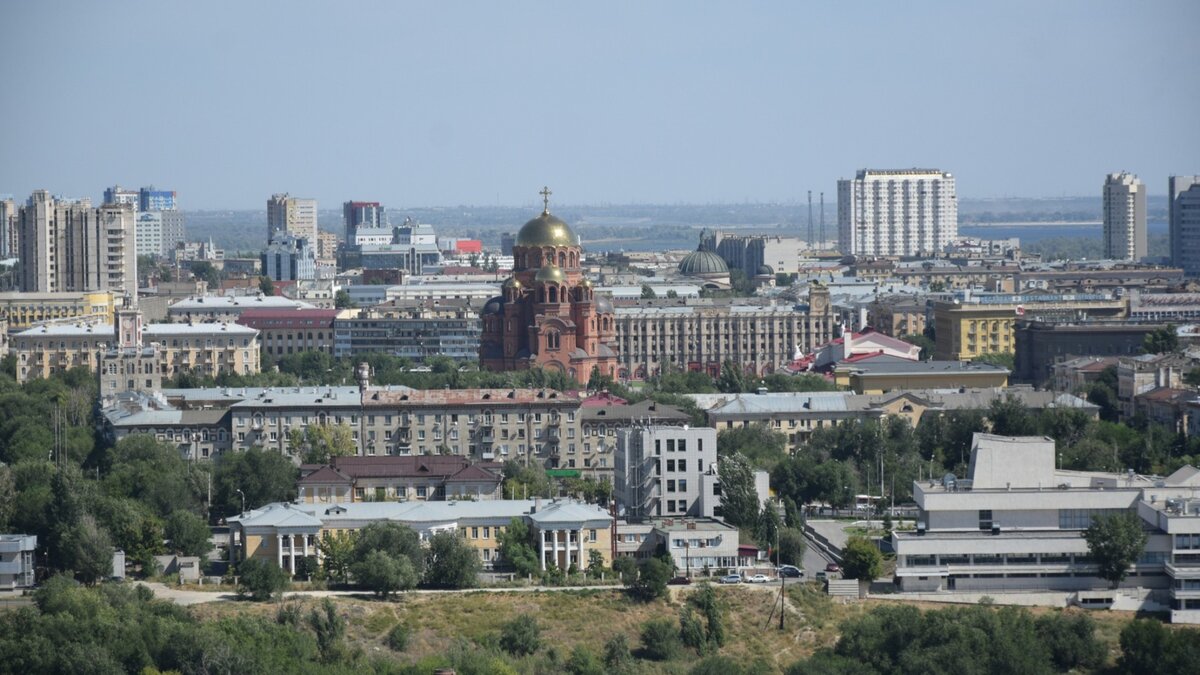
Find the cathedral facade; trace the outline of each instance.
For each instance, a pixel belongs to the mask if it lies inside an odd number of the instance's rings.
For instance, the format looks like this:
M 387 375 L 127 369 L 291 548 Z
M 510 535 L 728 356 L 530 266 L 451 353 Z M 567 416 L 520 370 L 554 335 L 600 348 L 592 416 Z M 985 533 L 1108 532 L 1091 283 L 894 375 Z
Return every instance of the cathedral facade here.
M 583 277 L 580 266 L 581 250 L 580 240 L 567 224 L 549 212 L 547 199 L 544 212 L 521 227 L 512 248 L 514 263 L 513 275 L 503 283 L 503 294 L 489 300 L 482 310 L 481 368 L 494 371 L 522 370 L 537 367 L 563 373 L 581 384 L 586 384 L 593 372 L 616 379 L 618 372 L 615 318 L 611 301 L 605 296 L 596 296 L 591 282 Z

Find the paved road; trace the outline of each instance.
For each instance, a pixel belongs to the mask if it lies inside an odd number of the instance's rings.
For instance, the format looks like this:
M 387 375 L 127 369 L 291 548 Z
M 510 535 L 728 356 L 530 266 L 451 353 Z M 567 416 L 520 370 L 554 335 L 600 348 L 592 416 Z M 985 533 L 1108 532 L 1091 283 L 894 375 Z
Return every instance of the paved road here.
M 237 600 L 236 594 L 222 591 L 201 591 L 173 588 L 160 583 L 137 581 L 136 584 L 148 587 L 154 592 L 156 597 L 184 606 L 204 603 Z M 450 590 L 418 590 L 406 591 L 401 594 L 445 594 L 478 592 L 482 591 L 493 592 L 545 592 L 592 589 L 621 589 L 622 585 L 605 585 L 603 586 L 571 587 L 544 586 Z M 285 593 L 284 598 L 355 596 L 365 597 L 371 595 L 361 590 L 315 590 L 311 591 L 294 591 Z

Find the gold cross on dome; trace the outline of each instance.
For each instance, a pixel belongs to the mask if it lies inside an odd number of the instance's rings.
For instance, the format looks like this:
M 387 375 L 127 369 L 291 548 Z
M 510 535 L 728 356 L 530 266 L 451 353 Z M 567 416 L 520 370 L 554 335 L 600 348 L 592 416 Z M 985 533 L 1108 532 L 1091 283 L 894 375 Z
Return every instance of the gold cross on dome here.
M 543 196 L 544 206 L 544 212 L 548 214 L 548 206 L 549 198 L 552 192 L 547 186 L 544 186 L 542 190 L 538 193 Z

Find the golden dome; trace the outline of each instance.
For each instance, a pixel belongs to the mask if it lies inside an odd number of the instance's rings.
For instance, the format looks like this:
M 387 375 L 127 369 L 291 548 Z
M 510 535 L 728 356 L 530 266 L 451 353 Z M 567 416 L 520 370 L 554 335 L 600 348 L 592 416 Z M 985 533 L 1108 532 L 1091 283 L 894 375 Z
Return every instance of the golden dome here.
M 543 282 L 566 283 L 566 277 L 562 269 L 554 265 L 546 265 L 539 270 L 535 277 L 535 282 Z
M 579 284 L 580 287 L 589 288 L 593 288 L 593 283 L 591 280 L 584 278 Z
M 516 245 L 521 247 L 566 246 L 579 247 L 580 243 L 579 238 L 564 221 L 550 214 L 547 210 L 537 217 L 527 222 L 520 230 L 517 237 Z
M 503 284 L 503 288 L 521 288 L 522 286 L 520 281 L 514 277 L 509 277 Z

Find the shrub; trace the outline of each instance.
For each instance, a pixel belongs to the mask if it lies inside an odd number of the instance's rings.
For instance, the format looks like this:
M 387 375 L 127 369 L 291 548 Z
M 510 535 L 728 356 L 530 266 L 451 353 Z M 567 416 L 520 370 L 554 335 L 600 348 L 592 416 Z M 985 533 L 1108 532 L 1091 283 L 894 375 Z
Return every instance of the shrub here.
M 308 581 L 319 578 L 321 574 L 321 569 L 316 557 L 312 555 L 298 558 L 296 566 L 296 576 L 301 580 Z
M 411 639 L 411 631 L 407 626 L 402 623 L 398 623 L 389 630 L 386 640 L 388 647 L 394 651 L 399 652 L 405 652 Z
M 525 656 L 537 652 L 541 645 L 540 640 L 540 628 L 535 618 L 527 614 L 523 614 L 505 624 L 500 634 L 500 647 L 514 656 Z
M 647 659 L 662 661 L 672 660 L 677 654 L 679 649 L 679 635 L 674 623 L 669 619 L 656 619 L 642 623 L 641 632 L 642 652 Z
M 309 616 L 309 624 L 315 635 L 321 660 L 326 663 L 333 663 L 342 660 L 342 643 L 346 630 L 346 622 L 341 616 L 337 614 L 335 604 L 328 598 L 324 598 L 320 610 L 314 608 Z
M 606 671 L 604 665 L 596 655 L 582 645 L 577 645 L 572 651 L 565 665 L 565 671 L 571 675 L 605 675 Z
M 629 666 L 632 662 L 632 657 L 626 636 L 622 632 L 610 638 L 605 644 L 603 660 L 605 668 L 610 672 L 620 672 Z
M 426 585 L 445 588 L 472 588 L 478 585 L 478 576 L 481 566 L 478 554 L 464 539 L 453 532 L 445 531 L 434 535 L 430 538 L 428 548 L 425 552 L 425 569 L 424 580 Z
M 1035 625 L 1039 637 L 1049 648 L 1052 660 L 1058 669 L 1065 672 L 1076 669 L 1095 670 L 1104 663 L 1106 647 L 1096 638 L 1094 621 L 1087 615 L 1048 614 L 1036 618 Z
M 680 614 L 680 629 L 679 634 L 681 642 L 686 646 L 695 649 L 701 656 L 705 653 L 707 646 L 707 641 L 703 627 L 692 608 L 685 605 Z
M 290 580 L 287 572 L 271 563 L 254 558 L 250 558 L 239 563 L 238 569 L 239 580 L 237 590 L 238 595 L 260 601 L 269 600 L 282 594 L 290 585 Z
M 862 537 L 852 536 L 848 540 L 844 550 L 842 567 L 846 578 L 867 581 L 872 581 L 880 576 L 882 572 L 882 556 L 875 544 L 871 541 Z
M 281 604 L 276 613 L 276 622 L 281 625 L 285 625 L 295 627 L 299 626 L 301 617 L 301 606 L 297 603 Z
M 378 597 L 386 599 L 390 594 L 400 590 L 409 589 L 416 585 L 417 576 L 408 557 L 403 555 L 395 556 L 380 550 L 373 550 L 363 560 L 351 566 L 351 570 L 357 583 L 375 593 Z
M 714 651 L 725 644 L 725 634 L 723 625 L 722 612 L 718 597 L 712 585 L 706 583 L 690 599 L 705 616 L 707 629 L 706 636 L 710 648 Z
M 667 583 L 670 579 L 673 571 L 670 565 L 656 558 L 651 558 L 644 561 L 639 567 L 637 577 L 628 588 L 633 596 L 644 601 L 650 601 L 667 595 Z

